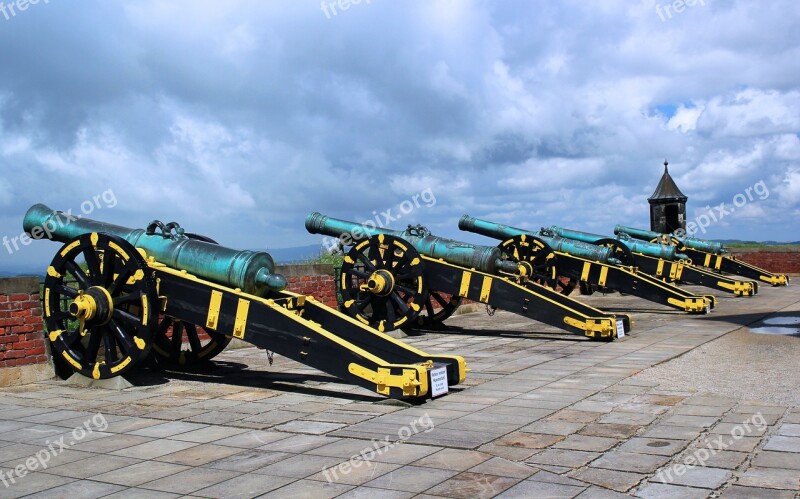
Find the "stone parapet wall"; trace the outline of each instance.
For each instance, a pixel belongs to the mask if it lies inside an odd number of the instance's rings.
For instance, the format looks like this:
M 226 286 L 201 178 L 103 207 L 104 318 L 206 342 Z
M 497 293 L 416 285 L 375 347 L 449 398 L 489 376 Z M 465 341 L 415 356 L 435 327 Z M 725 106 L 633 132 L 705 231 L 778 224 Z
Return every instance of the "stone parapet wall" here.
M 773 249 L 754 248 L 734 249 L 731 252 L 737 259 L 764 269 L 771 272 L 785 274 L 800 275 L 800 251 L 796 249 L 783 249 L 778 247 Z
M 0 278 L 0 386 L 10 386 L 32 382 L 52 377 L 53 373 L 43 331 L 42 313 L 40 299 L 40 285 L 38 277 L 17 277 L 13 278 Z

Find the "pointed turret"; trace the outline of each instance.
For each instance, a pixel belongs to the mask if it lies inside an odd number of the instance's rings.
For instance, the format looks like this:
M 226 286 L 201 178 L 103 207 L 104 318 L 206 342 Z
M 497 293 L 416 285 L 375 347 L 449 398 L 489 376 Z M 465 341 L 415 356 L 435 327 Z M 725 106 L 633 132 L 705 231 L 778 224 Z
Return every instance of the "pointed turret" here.
M 664 172 L 652 196 L 648 198 L 650 209 L 651 230 L 660 233 L 671 233 L 679 229 L 685 231 L 686 226 L 685 205 L 688 199 L 680 190 L 669 173 L 668 168 L 668 162 L 665 158 L 664 165 Z

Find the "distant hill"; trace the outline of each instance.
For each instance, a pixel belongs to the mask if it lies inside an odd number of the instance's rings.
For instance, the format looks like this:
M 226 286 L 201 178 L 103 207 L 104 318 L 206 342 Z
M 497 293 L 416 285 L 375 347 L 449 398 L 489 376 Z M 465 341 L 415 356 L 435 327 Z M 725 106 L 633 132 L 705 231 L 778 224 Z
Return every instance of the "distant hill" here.
M 32 276 L 37 276 L 44 277 L 45 269 L 41 267 L 25 266 L 17 267 L 6 268 L 0 269 L 0 277 Z
M 267 249 L 267 252 L 272 256 L 276 263 L 286 264 L 302 262 L 318 258 L 322 249 L 322 245 L 318 244 L 313 245 L 284 248 Z
M 800 241 L 789 242 L 767 241 L 755 241 L 733 240 L 718 240 L 716 241 L 728 245 L 755 245 L 778 246 L 783 246 L 800 245 Z

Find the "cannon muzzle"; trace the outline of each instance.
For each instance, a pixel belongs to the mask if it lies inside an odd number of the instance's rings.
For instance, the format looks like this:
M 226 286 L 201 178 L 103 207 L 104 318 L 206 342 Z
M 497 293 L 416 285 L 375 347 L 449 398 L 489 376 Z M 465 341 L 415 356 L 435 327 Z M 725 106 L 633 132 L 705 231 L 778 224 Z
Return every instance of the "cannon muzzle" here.
M 184 270 L 199 277 L 222 285 L 240 289 L 250 294 L 264 295 L 270 291 L 279 291 L 285 289 L 287 282 L 284 276 L 274 273 L 275 263 L 268 253 L 245 250 L 241 251 L 190 238 L 182 234 L 160 233 L 143 229 L 132 229 L 55 211 L 42 204 L 36 204 L 29 209 L 23 220 L 23 229 L 35 239 L 48 239 L 64 243 L 87 233 L 107 233 L 124 239 L 137 248 L 141 249 L 157 261 L 175 269 Z
M 706 240 L 673 234 L 663 234 L 653 231 L 648 230 L 616 225 L 613 232 L 617 235 L 626 234 L 637 239 L 641 239 L 649 241 L 662 241 L 668 244 L 670 238 L 674 238 L 680 242 L 684 247 L 715 254 L 724 254 L 729 252 L 723 244 L 715 241 Z
M 378 234 L 391 235 L 408 241 L 419 253 L 432 258 L 440 258 L 451 264 L 469 268 L 474 268 L 483 272 L 495 274 L 499 271 L 515 274 L 519 274 L 521 270 L 517 263 L 502 259 L 500 250 L 495 247 L 475 245 L 431 235 L 427 228 L 409 226 L 406 230 L 400 231 L 383 228 L 372 225 L 360 224 L 330 217 L 314 212 L 307 216 L 305 225 L 308 232 L 338 238 L 345 247 Z
M 613 250 L 609 248 L 569 239 L 544 231 L 529 231 L 463 215 L 459 221 L 458 227 L 462 230 L 476 233 L 500 240 L 506 240 L 523 234 L 536 237 L 547 243 L 553 250 L 604 263 L 615 264 L 622 263 L 612 256 Z

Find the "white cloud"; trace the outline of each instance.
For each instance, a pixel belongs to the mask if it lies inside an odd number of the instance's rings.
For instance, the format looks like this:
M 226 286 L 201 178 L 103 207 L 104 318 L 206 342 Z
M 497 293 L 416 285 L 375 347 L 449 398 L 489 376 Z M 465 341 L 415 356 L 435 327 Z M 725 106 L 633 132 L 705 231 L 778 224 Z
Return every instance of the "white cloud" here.
M 781 183 L 777 189 L 779 193 L 780 200 L 784 206 L 797 206 L 800 202 L 800 169 L 794 169 L 796 170 L 787 171 Z
M 687 108 L 681 104 L 678 108 L 675 113 L 670 119 L 667 124 L 667 129 L 671 131 L 677 130 L 684 133 L 691 131 L 696 129 L 697 122 L 702 113 L 703 113 L 704 107 L 699 107 Z

